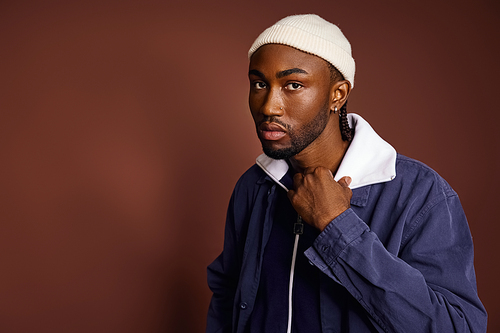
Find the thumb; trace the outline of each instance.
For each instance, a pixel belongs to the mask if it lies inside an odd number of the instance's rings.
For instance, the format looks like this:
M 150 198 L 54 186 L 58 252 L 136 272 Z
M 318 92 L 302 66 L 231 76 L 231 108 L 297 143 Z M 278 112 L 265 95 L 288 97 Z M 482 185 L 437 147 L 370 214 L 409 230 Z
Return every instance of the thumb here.
M 352 181 L 351 177 L 347 176 L 345 176 L 341 178 L 338 182 L 342 187 L 349 187 L 349 185 L 350 185 Z

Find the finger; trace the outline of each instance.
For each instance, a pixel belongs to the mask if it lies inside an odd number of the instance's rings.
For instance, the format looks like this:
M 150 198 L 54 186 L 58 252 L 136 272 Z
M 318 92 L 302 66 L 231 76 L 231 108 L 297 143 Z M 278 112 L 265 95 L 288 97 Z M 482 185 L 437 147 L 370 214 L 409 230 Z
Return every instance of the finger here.
M 349 187 L 349 185 L 350 185 L 352 181 L 351 177 L 347 176 L 342 177 L 338 182 L 340 186 L 341 185 L 343 187 Z
M 328 172 L 331 178 L 334 179 L 334 177 L 332 171 L 329 169 L 328 168 Z
M 293 182 L 295 189 L 297 186 L 297 185 L 303 182 L 304 175 L 300 173 L 296 173 L 293 177 Z
M 314 169 L 314 173 L 318 174 L 316 175 L 324 176 L 328 175 L 329 176 L 333 179 L 334 178 L 333 174 L 331 170 L 325 167 L 323 167 L 319 166 L 321 167 L 317 167 Z
M 303 173 L 303 175 L 312 174 L 315 172 L 316 168 L 312 167 L 309 167 L 305 169 Z

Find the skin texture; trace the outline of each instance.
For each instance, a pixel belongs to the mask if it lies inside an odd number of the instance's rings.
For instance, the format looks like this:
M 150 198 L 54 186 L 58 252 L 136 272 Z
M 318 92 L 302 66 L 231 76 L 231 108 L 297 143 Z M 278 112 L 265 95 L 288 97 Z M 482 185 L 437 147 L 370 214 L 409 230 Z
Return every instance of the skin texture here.
M 249 98 L 249 105 L 264 152 L 274 158 L 285 158 L 296 173 L 294 177 L 294 188 L 287 193 L 293 206 L 303 220 L 322 231 L 332 220 L 350 207 L 350 200 L 352 193 L 348 186 L 351 181 L 349 177 L 345 177 L 336 182 L 333 177 L 348 147 L 349 143 L 342 140 L 340 131 L 338 114 L 332 113 L 335 107 L 339 110 L 346 101 L 350 91 L 350 85 L 346 80 L 332 82 L 328 65 L 323 59 L 288 46 L 275 44 L 269 44 L 261 47 L 251 56 L 249 70 L 250 89 Z

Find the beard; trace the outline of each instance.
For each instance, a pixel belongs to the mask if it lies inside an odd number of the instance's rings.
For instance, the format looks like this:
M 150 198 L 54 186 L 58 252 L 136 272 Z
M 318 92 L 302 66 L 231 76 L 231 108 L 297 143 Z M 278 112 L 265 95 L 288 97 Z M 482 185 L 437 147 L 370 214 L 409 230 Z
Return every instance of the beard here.
M 328 100 L 317 114 L 315 118 L 301 128 L 297 129 L 291 128 L 289 125 L 282 122 L 277 118 L 271 117 L 270 121 L 274 122 L 281 125 L 286 128 L 287 128 L 290 139 L 290 146 L 285 148 L 273 149 L 272 147 L 268 146 L 261 140 L 263 150 L 266 155 L 274 159 L 288 159 L 299 153 L 313 142 L 323 131 L 328 123 L 330 111 L 328 105 Z

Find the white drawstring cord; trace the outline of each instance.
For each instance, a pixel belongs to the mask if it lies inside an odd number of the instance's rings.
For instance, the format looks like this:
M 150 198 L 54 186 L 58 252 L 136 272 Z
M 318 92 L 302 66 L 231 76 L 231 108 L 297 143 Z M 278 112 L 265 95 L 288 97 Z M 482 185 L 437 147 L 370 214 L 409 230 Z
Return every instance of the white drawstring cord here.
M 298 245 L 300 235 L 303 233 L 303 226 L 302 219 L 300 215 L 297 216 L 297 221 L 294 225 L 293 231 L 295 235 L 295 239 L 292 257 L 291 269 L 290 271 L 289 286 L 288 309 L 288 318 L 287 333 L 291 333 L 292 317 L 293 310 L 292 303 L 293 290 L 294 272 L 296 260 Z
M 292 262 L 291 266 L 289 282 L 289 297 L 288 305 L 289 303 L 288 310 L 288 320 L 287 333 L 291 333 L 292 315 L 292 294 L 293 296 L 292 288 L 293 290 L 294 271 L 297 251 L 300 234 L 296 234 L 295 236 L 295 240 L 292 258 Z

